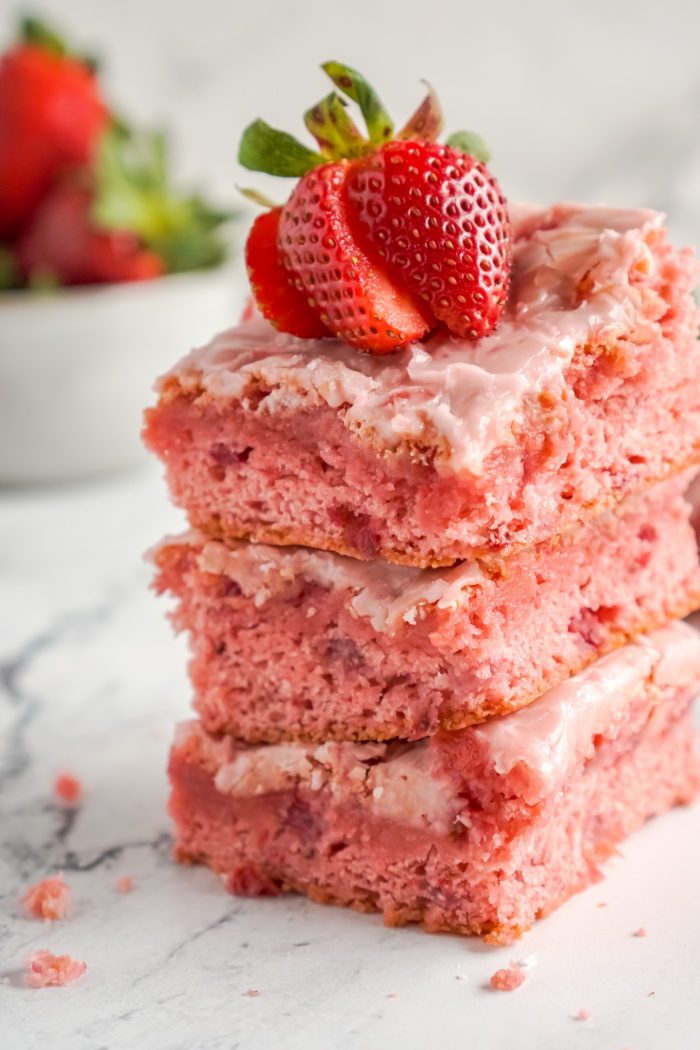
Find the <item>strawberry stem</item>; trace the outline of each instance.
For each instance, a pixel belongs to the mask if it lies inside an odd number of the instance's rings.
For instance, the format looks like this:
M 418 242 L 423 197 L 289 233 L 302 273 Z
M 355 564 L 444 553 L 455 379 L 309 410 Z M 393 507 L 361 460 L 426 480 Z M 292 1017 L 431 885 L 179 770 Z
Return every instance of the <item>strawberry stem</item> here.
M 322 153 L 329 159 L 350 158 L 360 156 L 367 151 L 368 143 L 346 111 L 346 103 L 336 92 L 332 92 L 305 113 L 304 120 L 306 127 L 316 140 Z
M 446 141 L 447 145 L 475 158 L 477 160 L 483 163 L 488 163 L 491 154 L 489 149 L 484 140 L 479 134 L 469 131 L 457 131 L 448 137 Z
M 279 203 L 274 201 L 266 195 L 254 188 L 236 186 L 236 188 L 241 195 L 248 200 L 266 209 L 272 209 L 280 207 Z
M 241 165 L 251 170 L 284 177 L 299 177 L 326 161 L 324 156 L 309 149 L 285 132 L 273 128 L 262 120 L 258 119 L 249 125 L 243 133 L 239 149 L 238 160 Z
M 335 61 L 329 61 L 322 64 L 322 69 L 326 72 L 337 88 L 358 105 L 365 121 L 370 142 L 374 146 L 379 145 L 389 140 L 393 134 L 394 126 L 378 95 L 361 74 L 350 67 Z

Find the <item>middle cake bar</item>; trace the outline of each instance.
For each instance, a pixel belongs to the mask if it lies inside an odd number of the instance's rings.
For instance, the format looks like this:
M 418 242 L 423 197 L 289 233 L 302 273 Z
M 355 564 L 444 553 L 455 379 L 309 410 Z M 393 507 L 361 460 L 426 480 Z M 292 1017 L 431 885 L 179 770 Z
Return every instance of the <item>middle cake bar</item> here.
M 700 573 L 689 505 L 682 496 L 687 477 L 660 484 L 561 537 L 502 558 L 466 562 L 445 570 L 424 570 L 381 562 L 365 563 L 327 552 L 244 543 L 223 544 L 193 532 L 164 542 L 155 552 L 158 589 L 178 596 L 174 624 L 191 632 L 193 655 L 191 666 L 198 713 L 208 732 L 227 732 L 250 742 L 345 740 L 418 739 L 441 729 L 457 729 L 524 706 L 607 651 L 700 605 Z

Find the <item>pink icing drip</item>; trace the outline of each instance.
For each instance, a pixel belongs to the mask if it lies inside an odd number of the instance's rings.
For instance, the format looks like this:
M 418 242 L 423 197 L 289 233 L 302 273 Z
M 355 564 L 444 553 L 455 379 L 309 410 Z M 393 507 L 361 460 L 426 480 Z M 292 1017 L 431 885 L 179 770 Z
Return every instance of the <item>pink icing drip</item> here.
M 685 623 L 674 623 L 614 652 L 519 711 L 460 732 L 461 741 L 475 741 L 486 760 L 486 769 L 505 777 L 518 766 L 528 769 L 523 798 L 531 802 L 555 796 L 567 779 L 594 751 L 594 738 L 599 733 L 610 736 L 624 727 L 629 708 L 637 700 L 644 701 L 666 686 L 682 688 L 700 684 L 700 634 Z M 320 745 L 289 743 L 245 748 L 226 738 L 218 740 L 206 736 L 196 721 L 179 726 L 175 746 L 201 748 L 215 767 L 215 783 L 219 791 L 241 797 L 288 789 L 303 781 L 312 791 L 328 788 L 337 799 L 361 795 L 365 807 L 377 817 L 415 826 L 431 825 L 437 832 L 446 832 L 462 810 L 461 781 L 456 785 L 450 773 L 439 768 L 440 737 L 409 744 L 345 743 L 332 742 Z
M 541 793 L 553 793 L 562 785 L 573 768 L 592 753 L 594 737 L 600 733 L 609 734 L 619 719 L 624 717 L 631 700 L 643 693 L 650 677 L 655 687 L 700 684 L 700 634 L 685 623 L 673 623 L 598 660 L 582 672 L 549 691 L 531 705 L 511 714 L 473 727 L 470 731 L 487 751 L 489 763 L 498 774 L 506 775 L 519 765 L 527 767 L 534 787 Z

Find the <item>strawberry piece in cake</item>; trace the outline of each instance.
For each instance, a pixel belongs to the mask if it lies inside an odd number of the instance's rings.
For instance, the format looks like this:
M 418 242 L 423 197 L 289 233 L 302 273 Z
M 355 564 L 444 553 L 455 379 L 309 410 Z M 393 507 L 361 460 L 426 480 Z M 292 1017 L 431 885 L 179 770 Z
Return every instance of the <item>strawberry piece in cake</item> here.
M 561 537 L 523 550 L 506 559 L 466 562 L 446 570 L 424 570 L 376 561 L 369 564 L 328 552 L 240 543 L 227 547 L 196 532 L 165 541 L 154 554 L 158 588 L 178 597 L 173 623 L 190 632 L 193 654 L 191 669 L 198 715 L 211 733 L 226 731 L 250 742 L 274 742 L 280 739 L 411 739 L 431 734 L 439 728 L 458 728 L 522 706 L 605 652 L 700 605 L 700 568 L 681 477 L 663 483 Z
M 598 863 L 647 818 L 694 797 L 700 783 L 690 705 L 700 683 L 700 636 L 689 626 L 676 622 L 606 656 L 521 711 L 454 733 L 442 733 L 417 743 L 289 743 L 248 748 L 229 738 L 215 739 L 194 722 L 181 725 L 170 757 L 171 812 L 176 824 L 176 853 L 182 861 L 202 861 L 224 877 L 230 890 L 250 893 L 295 890 L 321 901 L 381 911 L 388 925 L 420 921 L 426 929 L 477 933 L 499 942 L 508 942 L 571 895 L 599 877 Z
M 500 326 L 491 334 L 470 342 L 442 333 L 383 357 L 364 354 L 337 339 L 304 340 L 280 333 L 258 316 L 187 356 L 161 381 L 159 403 L 147 413 L 146 442 L 163 460 L 173 498 L 185 508 L 193 525 L 214 536 L 330 549 L 365 559 L 376 556 L 420 566 L 442 566 L 486 552 L 501 552 L 548 538 L 632 492 L 673 473 L 700 456 L 700 354 L 697 341 L 698 313 L 691 295 L 697 266 L 690 251 L 675 251 L 666 240 L 660 214 L 650 212 L 567 205 L 544 209 L 510 207 L 514 238 L 510 297 Z

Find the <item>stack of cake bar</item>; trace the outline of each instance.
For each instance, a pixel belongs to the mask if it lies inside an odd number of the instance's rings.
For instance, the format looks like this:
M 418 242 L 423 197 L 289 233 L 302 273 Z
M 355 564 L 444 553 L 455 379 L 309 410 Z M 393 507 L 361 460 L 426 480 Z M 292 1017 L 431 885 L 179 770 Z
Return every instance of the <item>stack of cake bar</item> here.
M 439 335 L 384 357 L 363 354 L 337 340 L 295 340 L 255 316 L 188 356 L 160 381 L 158 403 L 147 415 L 146 442 L 163 459 L 173 499 L 187 511 L 192 531 L 163 542 L 154 553 L 158 588 L 177 597 L 173 622 L 191 635 L 195 720 L 178 727 L 170 761 L 177 856 L 210 865 L 233 892 L 251 895 L 298 891 L 316 900 L 381 911 L 387 923 L 421 922 L 428 930 L 455 930 L 506 943 L 598 875 L 598 863 L 649 817 L 694 797 L 700 782 L 689 706 L 700 684 L 700 636 L 680 620 L 700 605 L 700 568 L 685 492 L 700 454 L 700 358 L 693 255 L 670 247 L 657 213 L 562 205 L 547 209 L 513 207 L 515 240 L 511 296 L 506 316 L 495 333 L 474 343 Z

